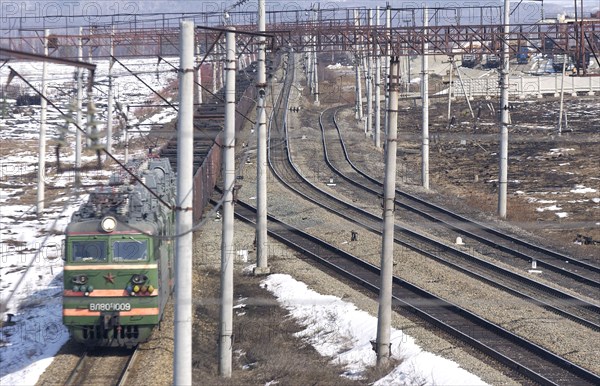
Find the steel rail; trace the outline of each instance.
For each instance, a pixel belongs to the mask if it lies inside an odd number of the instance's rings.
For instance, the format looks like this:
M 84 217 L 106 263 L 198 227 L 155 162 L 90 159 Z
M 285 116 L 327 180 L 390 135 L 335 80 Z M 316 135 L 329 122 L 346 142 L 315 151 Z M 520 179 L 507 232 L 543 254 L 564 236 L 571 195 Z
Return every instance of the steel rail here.
M 134 365 L 138 354 L 137 347 L 129 351 L 126 358 L 123 358 L 123 366 L 113 366 L 108 369 L 111 371 L 110 375 L 102 375 L 102 380 L 86 379 L 80 379 L 86 375 L 86 372 L 94 371 L 98 365 L 94 362 L 99 362 L 108 357 L 112 359 L 114 355 L 114 351 L 103 347 L 100 352 L 95 352 L 98 356 L 94 357 L 87 351 L 82 354 L 74 368 L 65 382 L 65 386 L 84 384 L 92 382 L 100 382 L 105 383 L 107 377 L 112 379 L 111 385 L 123 386 L 127 383 L 127 379 L 131 373 L 133 365 Z M 121 354 L 124 351 L 120 350 Z
M 89 359 L 87 351 L 82 354 L 73 370 L 65 382 L 64 386 L 70 386 L 76 383 L 75 382 L 75 381 L 79 376 L 83 367 Z
M 293 183 L 289 184 L 290 188 L 313 202 L 318 203 L 316 199 L 307 196 L 296 188 L 290 185 L 310 184 L 314 190 L 316 187 L 305 180 L 299 179 L 293 165 L 289 166 L 283 171 L 277 172 L 276 167 L 273 165 L 275 161 L 291 163 L 289 151 L 289 144 L 284 141 L 282 146 L 273 146 L 269 147 L 269 159 L 270 167 L 280 181 L 285 182 L 284 174 L 295 175 L 295 179 Z M 535 353 L 541 357 L 550 358 L 556 357 L 557 363 L 561 363 L 567 371 L 583 372 L 585 378 L 592 383 L 596 382 L 597 376 L 563 358 L 557 356 L 542 348 L 527 341 L 522 338 L 518 337 L 529 345 L 526 354 L 521 353 L 517 355 L 513 348 L 508 351 L 522 360 L 530 359 L 531 353 Z M 496 359 L 517 369 L 538 382 L 545 384 L 554 384 L 562 382 L 566 379 L 564 374 L 560 375 L 557 381 L 552 381 L 520 364 L 519 361 L 496 358 Z M 285 96 L 281 92 L 281 97 L 278 101 L 277 106 L 279 113 L 275 115 L 283 124 L 283 132 L 286 132 L 287 128 L 285 124 L 285 115 L 287 112 L 287 102 L 289 99 L 289 84 L 290 80 L 286 79 L 286 85 L 287 91 Z M 487 331 L 476 338 L 467 338 L 454 327 L 444 329 L 450 332 L 458 333 L 462 340 L 466 340 L 475 347 L 485 351 L 489 349 L 488 345 L 480 341 L 487 339 L 489 331 Z M 467 311 L 456 309 L 455 312 L 472 317 L 478 318 L 478 326 L 482 326 L 480 325 L 482 319 Z M 498 327 L 497 334 L 508 336 L 513 336 L 513 334 L 506 330 Z M 446 310 L 455 309 L 456 306 L 452 305 L 449 307 L 432 307 L 433 310 L 438 309 Z M 288 154 L 287 155 L 277 154 L 278 155 L 270 154 L 277 150 Z M 347 203 L 337 203 L 342 207 L 349 208 Z M 548 372 L 552 373 L 552 378 L 557 370 L 548 371 L 548 368 L 543 368 Z M 396 278 L 395 286 L 403 282 Z M 270 140 L 272 136 L 272 131 L 270 127 L 269 134 Z M 440 322 L 439 318 L 433 317 L 432 320 Z M 375 271 L 379 272 L 377 268 L 373 266 Z M 349 275 L 354 276 L 348 271 L 346 271 Z M 284 100 L 285 106 L 281 108 Z M 370 264 L 364 262 L 362 263 L 371 266 Z M 283 137 L 287 140 L 287 134 Z M 578 378 L 577 382 L 583 381 Z M 400 298 L 404 299 L 407 297 L 403 296 Z M 376 277 L 378 281 L 378 272 Z
M 450 217 L 457 221 L 451 222 L 427 212 L 423 209 L 417 209 L 414 205 L 396 200 L 396 205 L 412 211 L 430 220 L 444 224 L 457 232 L 461 232 L 478 241 L 503 251 L 528 262 L 528 263 L 535 259 L 540 268 L 544 268 L 579 281 L 596 289 L 600 289 L 600 267 L 573 258 L 541 246 L 517 238 L 453 212 L 396 188 L 396 194 L 408 200 L 436 212 Z M 340 137 L 345 158 L 352 168 L 360 175 L 378 187 L 382 187 L 383 183 L 360 169 L 351 161 L 336 120 L 334 115 L 334 123 Z M 536 253 L 535 255 L 516 250 L 504 244 L 498 244 L 498 239 L 523 247 L 527 248 Z M 356 185 L 356 181 L 344 175 L 327 160 L 328 165 L 339 175 L 351 183 Z M 576 267 L 587 270 L 589 274 L 585 276 L 580 272 L 572 271 Z M 498 238 L 494 240 L 490 239 L 481 233 L 477 234 L 474 230 L 478 230 Z M 363 185 L 363 188 L 374 194 L 378 194 L 378 192 Z M 469 224 L 468 228 L 460 225 Z M 551 258 L 553 262 L 546 261 Z
M 393 281 L 393 309 L 405 315 L 409 313 L 414 315 L 460 340 L 534 381 L 544 385 L 573 384 L 598 384 L 600 377 L 577 365 L 523 338 L 456 305 L 446 301 L 419 287 L 394 276 Z M 314 236 L 308 234 L 269 215 L 269 235 L 305 256 L 369 290 L 375 298 L 379 291 L 379 268 L 364 261 Z M 255 208 L 242 201 L 238 201 L 234 212 L 238 218 L 250 224 L 255 224 Z
M 423 248 L 414 248 L 404 241 L 396 240 L 402 244 L 439 262 L 468 275 L 533 303 L 550 311 L 567 318 L 596 331 L 600 331 L 600 307 L 524 276 L 501 267 L 491 262 L 485 260 L 447 245 L 446 250 L 454 249 L 455 255 L 459 260 L 454 260 L 450 257 L 442 257 Z M 379 193 L 367 188 L 355 179 L 345 175 L 330 162 L 326 141 L 324 126 L 321 119 L 320 123 L 323 134 L 322 138 L 325 158 L 328 165 L 338 174 L 353 185 L 375 194 Z M 429 239 L 424 235 L 418 234 L 419 239 L 437 244 L 440 252 L 444 251 L 444 246 Z M 519 290 L 519 285 L 527 287 L 523 290 Z M 408 206 L 396 201 L 397 205 Z M 377 229 L 370 228 L 375 232 L 381 233 Z M 413 235 L 417 233 L 405 230 Z M 506 284 L 500 283 L 499 279 L 503 280 Z M 491 276 L 500 275 L 500 278 Z
M 138 350 L 136 348 L 129 358 L 125 366 L 120 375 L 119 380 L 117 384 L 117 386 L 125 386 L 129 377 L 131 374 L 133 365 L 134 365 L 137 359 L 138 354 Z
M 405 228 L 396 225 L 395 234 L 395 242 L 444 264 L 515 295 L 526 299 L 542 307 L 594 330 L 600 330 L 600 307 L 535 281 L 502 268 L 458 249 L 433 240 L 426 236 Z M 284 141 L 277 144 L 272 143 L 269 147 L 269 160 L 270 166 L 277 178 L 302 197 L 363 227 L 377 234 L 381 233 L 381 219 L 372 214 L 334 197 L 324 192 L 302 176 L 293 164 L 289 148 L 286 122 L 285 118 L 279 118 L 283 125 Z M 443 253 L 465 259 L 503 276 L 505 279 L 527 284 L 529 290 L 539 291 L 536 298 L 502 284 L 498 280 L 458 265 L 446 257 L 439 256 Z M 282 92 L 276 106 L 283 114 L 287 114 L 287 104 L 288 96 Z M 552 297 L 551 302 L 541 300 L 540 290 Z M 273 166 L 273 160 L 283 161 L 283 171 Z M 310 193 L 304 192 L 300 189 L 303 184 L 311 186 Z M 434 251 L 418 244 L 434 245 Z M 283 152 L 272 158 L 273 150 Z M 269 140 L 272 141 L 272 131 L 269 127 Z M 575 311 L 566 311 L 567 307 L 574 307 Z M 413 242 L 406 241 L 407 237 L 411 237 Z M 293 184 L 285 179 L 294 179 Z M 285 106 L 281 107 L 282 101 L 286 101 Z M 316 199 L 314 192 L 321 197 Z M 357 215 L 364 220 L 357 220 Z

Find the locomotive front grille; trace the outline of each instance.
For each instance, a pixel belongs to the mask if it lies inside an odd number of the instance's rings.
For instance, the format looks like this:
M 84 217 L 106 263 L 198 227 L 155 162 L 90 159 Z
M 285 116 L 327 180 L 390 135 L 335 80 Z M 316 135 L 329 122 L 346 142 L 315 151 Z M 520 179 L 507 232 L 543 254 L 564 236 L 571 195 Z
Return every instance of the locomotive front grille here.
M 135 340 L 139 339 L 139 329 L 137 325 L 131 326 L 118 326 L 114 327 L 110 330 L 104 329 L 99 325 L 92 325 L 88 326 L 82 326 L 83 339 L 91 341 L 111 339 L 131 339 Z
M 117 330 L 117 328 L 113 329 L 115 333 L 116 338 L 118 333 L 120 339 L 132 339 L 137 340 L 139 337 L 139 330 L 137 325 L 133 325 L 135 326 L 121 326 L 120 330 L 120 334 Z
M 83 338 L 87 340 L 95 340 L 108 339 L 108 331 L 103 329 L 102 329 L 100 325 L 94 325 L 92 326 L 82 326 L 83 334 Z

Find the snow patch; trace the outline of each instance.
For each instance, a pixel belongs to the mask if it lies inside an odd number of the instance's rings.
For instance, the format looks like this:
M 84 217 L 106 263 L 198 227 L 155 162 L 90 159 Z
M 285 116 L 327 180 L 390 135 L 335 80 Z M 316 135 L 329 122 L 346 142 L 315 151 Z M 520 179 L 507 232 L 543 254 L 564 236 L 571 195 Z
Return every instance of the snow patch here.
M 597 190 L 592 188 L 585 187 L 584 185 L 576 185 L 574 189 L 570 190 L 571 193 L 582 194 L 589 193 L 593 193 L 597 192 Z
M 376 337 L 377 319 L 364 311 L 357 309 L 355 305 L 344 301 L 337 297 L 329 295 L 322 295 L 308 288 L 306 284 L 295 280 L 291 276 L 282 274 L 272 274 L 262 281 L 261 286 L 272 292 L 290 313 L 305 329 L 295 334 L 309 343 L 322 355 L 330 357 L 332 361 L 345 367 L 344 376 L 354 379 L 359 379 L 368 366 L 373 366 L 376 362 L 376 353 L 372 350 L 371 341 Z M 485 384 L 480 378 L 462 369 L 454 362 L 422 350 L 415 342 L 413 338 L 405 334 L 400 330 L 392 329 L 391 334 L 392 356 L 402 362 L 391 373 L 378 381 L 375 385 L 451 384 L 458 385 L 480 385 Z
M 62 293 L 63 289 L 62 246 L 62 233 L 72 214 L 87 198 L 88 189 L 73 188 L 75 177 L 73 172 L 45 175 L 48 188 L 64 188 L 55 200 L 47 199 L 43 215 L 38 219 L 35 206 L 18 204 L 20 193 L 34 188 L 36 167 L 38 162 L 37 147 L 39 132 L 40 109 L 35 106 L 11 111 L 6 115 L 0 115 L 0 142 L 11 141 L 21 144 L 12 150 L 9 146 L 0 166 L 0 179 L 11 189 L 2 189 L 0 196 L 2 211 L 0 218 L 0 301 L 14 317 L 12 325 L 5 324 L 0 331 L 0 385 L 34 385 L 70 335 L 62 323 Z M 122 67 L 116 66 L 113 73 L 117 99 L 127 105 L 141 105 L 148 102 L 150 91 L 143 83 L 136 80 Z M 177 78 L 177 73 L 165 72 L 171 68 L 167 63 L 156 64 L 156 59 L 123 59 L 125 65 L 140 72 L 140 77 L 154 89 L 160 89 Z M 71 89 L 73 67 L 54 64 L 48 64 L 48 76 L 58 88 Z M 110 64 L 106 60 L 97 62 L 98 92 L 95 96 L 97 106 L 106 106 L 107 85 L 102 82 Z M 40 83 L 39 63 L 22 61 L 12 63 L 13 68 L 34 84 Z M 58 127 L 64 124 L 64 119 L 49 107 L 47 134 L 49 141 L 58 138 Z M 112 170 L 82 172 L 82 187 L 105 182 Z M 176 116 L 174 109 L 166 108 L 148 118 L 148 124 L 165 122 Z M 61 150 L 61 162 L 70 167 L 75 161 L 74 140 Z M 68 93 L 57 93 L 50 87 L 50 97 L 64 112 L 68 110 Z M 54 151 L 48 151 L 46 160 L 48 164 L 56 161 Z M 97 121 L 106 122 L 105 111 L 98 109 Z M 95 162 L 96 156 L 82 156 L 82 163 Z M 0 78 L 7 78 L 7 66 L 0 68 Z M 154 74 L 155 70 L 165 74 L 158 80 Z M 74 132 L 71 128 L 67 140 L 75 139 Z M 25 87 L 22 81 L 16 78 L 12 83 Z M 130 115 L 129 125 L 133 127 L 136 120 Z M 177 58 L 168 60 L 177 67 Z M 130 154 L 133 158 L 141 154 Z M 101 122 L 99 130 L 104 130 Z
M 342 69 L 347 70 L 351 70 L 354 68 L 351 66 L 343 65 L 340 63 L 335 63 L 337 64 L 333 64 L 329 65 L 326 67 L 327 69 L 336 70 Z
M 540 212 L 549 211 L 555 211 L 562 210 L 562 208 L 557 206 L 558 205 L 551 205 L 553 206 L 538 208 L 536 208 L 536 211 Z

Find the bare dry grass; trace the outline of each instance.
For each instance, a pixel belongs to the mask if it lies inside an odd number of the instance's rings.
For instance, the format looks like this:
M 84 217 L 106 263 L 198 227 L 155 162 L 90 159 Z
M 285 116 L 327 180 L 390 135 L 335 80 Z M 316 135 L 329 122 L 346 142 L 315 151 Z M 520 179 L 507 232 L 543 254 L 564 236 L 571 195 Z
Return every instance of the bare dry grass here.
M 233 373 L 231 379 L 225 380 L 218 375 L 218 349 L 217 344 L 219 312 L 218 300 L 218 271 L 207 271 L 202 287 L 206 290 L 196 306 L 196 314 L 194 346 L 196 348 L 194 358 L 194 380 L 204 384 L 235 385 L 262 385 L 270 381 L 277 381 L 282 385 L 351 385 L 364 384 L 340 376 L 343 372 L 342 368 L 330 363 L 329 359 L 321 356 L 309 345 L 292 335 L 302 329 L 278 304 L 269 292 L 259 287 L 260 279 L 252 276 L 235 275 L 235 298 L 241 299 L 245 306 L 237 309 L 234 318 L 234 344 Z
M 25 152 L 30 153 L 32 148 L 33 149 L 37 148 L 38 140 L 29 140 L 25 139 L 17 140 L 7 139 L 3 139 L 0 148 L 0 157 L 5 157 Z
M 509 149 L 509 179 L 507 203 L 507 219 L 509 223 L 523 228 L 541 238 L 549 248 L 567 248 L 573 256 L 598 260 L 597 248 L 572 244 L 578 234 L 600 241 L 600 230 L 596 224 L 600 210 L 597 203 L 592 202 L 600 189 L 597 178 L 598 153 L 597 149 L 599 138 L 593 128 L 599 118 L 585 115 L 569 120 L 573 130 L 560 137 L 542 128 L 554 125 L 552 113 L 557 107 L 557 101 L 549 98 L 535 104 L 519 106 L 512 119 L 519 124 L 512 128 Z M 432 112 L 430 175 L 433 188 L 450 201 L 457 202 L 456 208 L 467 214 L 493 216 L 497 214 L 498 192 L 497 184 L 498 174 L 498 142 L 496 117 L 483 108 L 483 115 L 476 130 L 465 114 L 465 103 L 459 100 L 452 105 L 457 121 L 453 126 L 447 127 L 444 102 L 433 102 L 429 108 Z M 420 145 L 419 130 L 413 123 L 420 118 L 420 109 L 413 107 L 398 118 L 407 143 L 402 144 L 403 148 Z M 570 111 L 575 115 L 586 101 L 572 100 L 568 102 Z M 416 161 L 417 166 L 420 159 L 420 153 L 407 152 L 405 162 Z M 580 185 L 597 190 L 592 193 L 574 193 L 573 189 Z M 418 167 L 407 174 L 418 173 Z M 480 105 L 485 102 L 476 101 L 475 106 Z

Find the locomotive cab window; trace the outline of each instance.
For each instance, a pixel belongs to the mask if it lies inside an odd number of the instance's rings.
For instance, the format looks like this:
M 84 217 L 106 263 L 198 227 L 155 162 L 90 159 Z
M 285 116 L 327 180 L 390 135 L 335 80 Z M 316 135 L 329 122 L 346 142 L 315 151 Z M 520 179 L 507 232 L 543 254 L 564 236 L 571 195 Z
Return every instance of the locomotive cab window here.
M 122 239 L 113 240 L 112 245 L 112 255 L 113 261 L 119 261 L 123 262 L 132 261 L 144 261 L 148 259 L 148 240 L 140 240 L 130 237 Z
M 107 261 L 107 242 L 103 240 L 104 241 L 88 240 L 83 241 L 72 241 L 71 251 L 72 255 L 71 254 L 72 261 L 81 262 L 90 262 Z

